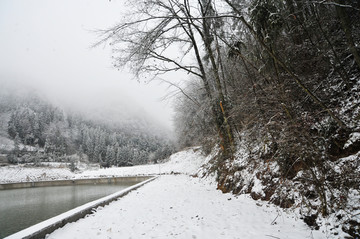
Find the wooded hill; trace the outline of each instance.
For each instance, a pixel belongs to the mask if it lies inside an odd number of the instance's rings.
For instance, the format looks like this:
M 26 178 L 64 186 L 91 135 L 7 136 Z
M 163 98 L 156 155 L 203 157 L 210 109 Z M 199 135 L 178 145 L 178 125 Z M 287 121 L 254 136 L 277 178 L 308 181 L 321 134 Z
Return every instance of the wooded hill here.
M 99 44 L 109 43 L 114 50 L 114 67 L 129 66 L 141 77 L 143 73 L 155 77 L 160 75 L 180 90 L 183 96 L 178 98 L 176 122 L 180 143 L 185 146 L 202 144 L 208 153 L 217 148 L 219 152 L 209 167 L 210 171 L 218 172 L 218 188 L 225 192 L 250 193 L 256 199 L 269 200 L 283 207 L 301 207 L 308 224 L 317 227 L 316 217 L 337 214 L 339 225 L 352 236 L 359 236 L 360 227 L 358 214 L 359 204 L 352 206 L 354 201 L 359 200 L 360 100 L 360 58 L 359 54 L 360 34 L 360 2 L 353 0 L 308 1 L 298 0 L 221 0 L 217 1 L 211 0 L 161 0 L 157 1 L 130 1 L 132 12 L 123 22 L 102 32 Z M 168 71 L 185 71 L 189 79 L 185 85 L 165 77 Z M 260 190 L 253 190 L 259 181 L 264 187 Z
M 66 112 L 60 108 L 54 106 L 36 95 L 32 94 L 17 96 L 1 92 L 0 111 L 1 124 L 0 136 L 11 139 L 14 143 L 2 148 L 1 152 L 7 154 L 10 163 L 36 163 L 44 161 L 49 162 L 70 162 L 77 160 L 93 163 L 98 163 L 105 167 L 114 166 L 126 166 L 149 163 L 166 158 L 173 152 L 174 147 L 170 139 L 159 134 L 159 130 L 144 119 L 132 118 L 131 122 L 111 125 L 98 120 L 94 120 L 76 113 Z

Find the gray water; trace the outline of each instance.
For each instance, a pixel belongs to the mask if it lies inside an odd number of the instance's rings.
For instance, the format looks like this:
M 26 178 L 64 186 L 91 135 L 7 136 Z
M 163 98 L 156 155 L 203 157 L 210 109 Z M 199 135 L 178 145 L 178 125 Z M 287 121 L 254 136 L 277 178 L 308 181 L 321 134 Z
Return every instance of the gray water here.
M 79 185 L 65 186 L 43 187 L 16 189 L 4 190 L 0 190 L 0 238 L 2 238 L 45 220 L 58 215 L 69 210 L 89 202 L 111 194 L 126 188 L 134 184 L 135 183 L 123 183 L 119 184 L 113 184 Z

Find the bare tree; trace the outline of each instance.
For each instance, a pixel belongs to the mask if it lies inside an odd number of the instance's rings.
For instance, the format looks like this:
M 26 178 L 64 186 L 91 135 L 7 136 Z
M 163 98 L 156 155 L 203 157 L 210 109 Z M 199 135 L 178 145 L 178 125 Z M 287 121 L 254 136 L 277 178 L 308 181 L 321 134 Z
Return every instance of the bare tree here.
M 231 158 L 234 152 L 233 130 L 228 115 L 228 107 L 224 87 L 224 80 L 221 73 L 221 60 L 216 47 L 215 31 L 217 30 L 216 13 L 211 0 L 182 1 L 176 0 L 150 0 L 133 3 L 137 10 L 126 21 L 100 33 L 102 38 L 98 45 L 109 41 L 114 49 L 115 67 L 130 66 L 137 76 L 150 73 L 154 77 L 173 71 L 180 70 L 197 77 L 201 79 L 207 97 L 211 103 L 211 111 L 219 137 L 224 158 Z

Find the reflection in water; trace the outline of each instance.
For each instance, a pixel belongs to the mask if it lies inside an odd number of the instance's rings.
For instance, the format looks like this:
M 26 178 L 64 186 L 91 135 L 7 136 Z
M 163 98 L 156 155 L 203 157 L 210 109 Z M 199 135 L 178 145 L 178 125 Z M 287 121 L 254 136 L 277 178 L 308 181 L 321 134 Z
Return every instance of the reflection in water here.
M 35 224 L 60 214 L 81 205 L 119 191 L 133 185 L 129 183 L 122 183 L 120 184 L 108 184 L 86 185 L 61 186 L 49 187 L 26 188 L 22 189 L 0 190 L 0 239 Z

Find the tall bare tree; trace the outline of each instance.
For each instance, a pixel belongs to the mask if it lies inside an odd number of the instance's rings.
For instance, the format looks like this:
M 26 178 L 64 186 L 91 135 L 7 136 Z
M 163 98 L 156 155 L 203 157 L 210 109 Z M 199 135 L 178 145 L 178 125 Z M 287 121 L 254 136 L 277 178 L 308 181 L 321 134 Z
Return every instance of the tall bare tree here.
M 139 2 L 133 1 L 135 11 L 123 22 L 102 32 L 102 39 L 98 44 L 110 42 L 114 49 L 115 67 L 121 67 L 129 64 L 137 76 L 151 73 L 153 78 L 168 72 L 180 70 L 197 77 L 201 79 L 208 99 L 212 102 L 211 111 L 219 137 L 220 146 L 223 152 L 224 158 L 231 158 L 234 152 L 233 129 L 230 122 L 224 87 L 224 80 L 221 73 L 220 64 L 220 57 L 216 48 L 215 33 L 217 25 L 214 20 L 216 13 L 214 9 L 212 0 L 181 1 L 177 0 L 149 0 Z

